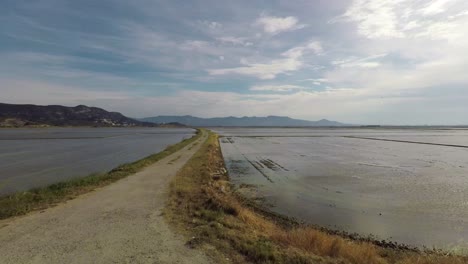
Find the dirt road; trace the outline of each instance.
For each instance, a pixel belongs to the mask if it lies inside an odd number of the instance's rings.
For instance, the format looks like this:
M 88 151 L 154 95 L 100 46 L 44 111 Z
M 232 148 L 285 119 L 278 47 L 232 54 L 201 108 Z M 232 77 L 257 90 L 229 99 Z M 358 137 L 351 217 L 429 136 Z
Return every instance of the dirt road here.
M 171 179 L 177 172 L 199 148 L 206 135 L 198 140 L 196 147 L 191 147 L 194 143 L 137 173 L 117 182 L 50 209 L 14 219 L 0 222 L 0 263 L 196 263 L 211 263 L 207 256 L 200 252 L 186 247 L 184 239 L 170 230 L 161 213 L 165 205 L 168 193 L 168 185 Z

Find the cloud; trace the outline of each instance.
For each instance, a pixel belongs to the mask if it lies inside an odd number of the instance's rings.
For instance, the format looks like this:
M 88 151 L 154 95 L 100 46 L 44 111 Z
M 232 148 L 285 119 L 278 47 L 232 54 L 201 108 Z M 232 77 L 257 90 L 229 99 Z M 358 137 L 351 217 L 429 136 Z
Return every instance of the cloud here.
M 262 27 L 264 31 L 264 32 L 275 35 L 282 32 L 291 31 L 303 28 L 306 26 L 302 24 L 298 24 L 298 20 L 297 18 L 292 16 L 284 17 L 278 17 L 262 15 L 256 20 L 256 24 Z
M 358 32 L 366 37 L 371 38 L 391 37 L 396 38 L 403 37 L 403 33 L 398 28 L 398 17 L 396 14 L 395 10 L 402 1 L 400 0 L 354 0 L 352 4 L 342 16 L 343 19 L 356 22 L 358 23 Z
M 307 46 L 307 49 L 311 49 L 312 50 L 317 54 L 319 55 L 323 53 L 324 51 L 322 45 L 319 41 L 312 41 L 314 42 L 310 42 Z
M 446 6 L 451 2 L 453 2 L 453 0 L 434 0 L 436 1 L 432 1 L 419 11 L 424 15 L 429 16 L 434 15 L 445 12 L 446 10 Z
M 296 90 L 301 90 L 305 88 L 300 86 L 294 85 L 257 85 L 250 87 L 249 91 L 260 91 L 279 92 L 286 92 Z
M 464 14 L 468 9 L 468 4 L 464 1 L 442 1 L 436 0 L 428 2 L 419 1 L 355 0 L 343 15 L 332 22 L 349 21 L 357 23 L 357 33 L 369 39 L 357 51 L 361 54 L 370 54 L 365 57 L 353 55 L 345 59 L 335 58 L 330 62 L 336 69 L 326 71 L 324 75 L 335 86 L 348 86 L 367 91 L 375 95 L 379 94 L 383 96 L 386 92 L 399 93 L 416 89 L 423 90 L 438 86 L 451 87 L 455 85 L 468 84 L 468 78 L 464 77 L 462 72 L 468 70 L 467 59 L 465 48 L 468 43 L 468 38 L 465 33 L 468 23 L 468 19 Z
M 246 38 L 227 36 L 223 37 L 220 37 L 216 38 L 219 42 L 235 45 L 239 45 L 247 47 L 253 45 L 253 43 L 249 41 L 248 42 Z
M 204 21 L 199 21 L 202 25 L 210 30 L 217 30 L 222 28 L 224 26 L 220 23 L 215 21 L 211 21 L 203 20 Z
M 298 70 L 304 64 L 295 58 L 286 58 L 284 59 L 280 59 L 274 60 L 268 63 L 249 63 L 245 66 L 232 68 L 216 69 L 212 69 L 208 70 L 208 74 L 216 76 L 217 75 L 227 75 L 234 74 L 252 76 L 264 80 L 277 78 L 275 77 L 279 74 Z
M 358 29 L 358 33 L 370 39 L 389 38 L 403 38 L 426 37 L 437 39 L 453 39 L 454 36 L 461 36 L 465 29 L 460 20 L 467 8 L 463 1 L 453 0 L 434 0 L 429 3 L 423 3 L 426 1 L 390 0 L 354 0 L 343 15 L 330 20 L 331 23 L 347 21 L 356 22 Z M 463 12 L 453 15 L 447 13 L 450 8 L 461 10 Z
M 316 41 L 312 41 L 303 46 L 294 47 L 280 54 L 284 58 L 272 60 L 268 63 L 250 63 L 244 59 L 240 62 L 246 66 L 231 68 L 213 69 L 209 69 L 208 72 L 211 75 L 228 75 L 232 74 L 252 76 L 264 80 L 276 78 L 277 75 L 300 70 L 304 64 L 302 60 L 303 56 L 311 51 L 316 54 L 321 54 L 323 49 L 320 43 Z
M 321 55 L 323 52 L 323 48 L 320 42 L 316 41 L 312 41 L 310 42 L 304 46 L 300 46 L 293 48 L 290 49 L 282 54 L 284 56 L 294 58 L 299 58 L 303 56 L 305 52 L 311 51 L 317 55 Z
M 447 18 L 452 19 L 458 18 L 464 16 L 468 16 L 468 10 L 464 11 L 463 11 L 453 15 L 451 15 Z
M 300 82 L 311 81 L 311 82 L 324 83 L 328 82 L 328 80 L 324 78 L 309 78 L 307 79 L 299 80 Z
M 374 55 L 362 58 L 348 58 L 348 59 L 332 61 L 331 64 L 336 65 L 340 67 L 354 67 L 369 68 L 373 68 L 381 66 L 381 62 L 380 62 L 376 60 L 383 58 L 387 56 L 387 54 L 377 54 L 379 55 Z

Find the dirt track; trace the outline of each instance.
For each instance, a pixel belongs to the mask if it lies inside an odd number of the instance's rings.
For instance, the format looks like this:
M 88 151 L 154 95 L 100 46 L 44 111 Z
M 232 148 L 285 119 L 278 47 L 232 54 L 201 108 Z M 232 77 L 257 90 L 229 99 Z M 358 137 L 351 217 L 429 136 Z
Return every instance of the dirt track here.
M 0 222 L 0 263 L 196 263 L 211 263 L 208 257 L 201 252 L 186 247 L 184 239 L 170 230 L 161 213 L 164 207 L 167 198 L 169 181 L 176 173 L 200 147 L 202 141 L 206 139 L 205 134 L 192 149 L 193 143 L 185 148 L 148 167 L 139 173 L 55 207 L 41 212 L 36 212 L 26 216 Z

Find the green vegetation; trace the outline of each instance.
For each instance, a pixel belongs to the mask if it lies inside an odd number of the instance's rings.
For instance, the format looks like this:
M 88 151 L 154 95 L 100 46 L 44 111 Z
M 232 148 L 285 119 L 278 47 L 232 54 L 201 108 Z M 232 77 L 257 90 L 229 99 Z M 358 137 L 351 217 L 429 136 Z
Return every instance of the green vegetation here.
M 447 264 L 468 263 L 467 257 L 445 255 L 434 252 L 419 252 L 410 250 L 386 248 L 378 246 L 369 242 L 355 240 L 332 234 L 310 227 L 297 224 L 288 224 L 285 220 L 251 206 L 251 202 L 237 194 L 229 182 L 216 134 L 209 132 L 209 136 L 200 149 L 184 167 L 177 174 L 170 186 L 170 200 L 167 206 L 165 215 L 175 227 L 192 239 L 187 244 L 192 247 L 202 248 L 217 259 L 217 263 L 307 263 L 394 264 Z
M 106 173 L 98 174 L 93 174 L 85 177 L 73 179 L 68 181 L 56 183 L 46 187 L 33 189 L 28 191 L 16 193 L 8 196 L 0 197 L 0 219 L 4 219 L 10 217 L 22 215 L 34 210 L 41 210 L 61 202 L 72 199 L 79 195 L 93 190 L 116 181 L 139 171 L 151 164 L 160 160 L 183 148 L 201 137 L 202 133 L 199 129 L 195 136 L 184 140 L 176 144 L 169 146 L 161 152 L 149 156 L 137 161 L 130 163 L 121 165 L 114 169 Z

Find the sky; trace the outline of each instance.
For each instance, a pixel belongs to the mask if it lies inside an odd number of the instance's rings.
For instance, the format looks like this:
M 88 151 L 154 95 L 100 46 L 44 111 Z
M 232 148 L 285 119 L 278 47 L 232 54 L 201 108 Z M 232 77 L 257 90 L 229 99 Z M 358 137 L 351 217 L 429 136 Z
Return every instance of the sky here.
M 468 0 L 281 0 L 231 1 L 209 0 L 189 1 L 111 0 L 1 0 L 0 17 L 0 102 L 7 103 L 57 104 L 71 106 L 83 104 L 121 112 L 130 117 L 143 117 L 161 115 L 192 115 L 201 117 L 278 115 L 311 120 L 327 119 L 356 124 L 431 125 L 468 125 Z

